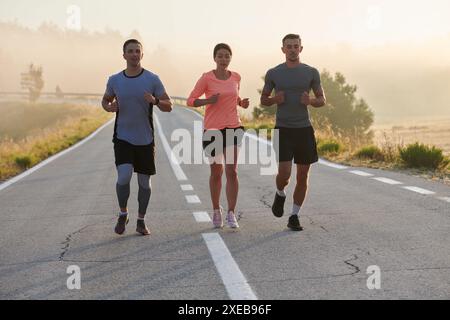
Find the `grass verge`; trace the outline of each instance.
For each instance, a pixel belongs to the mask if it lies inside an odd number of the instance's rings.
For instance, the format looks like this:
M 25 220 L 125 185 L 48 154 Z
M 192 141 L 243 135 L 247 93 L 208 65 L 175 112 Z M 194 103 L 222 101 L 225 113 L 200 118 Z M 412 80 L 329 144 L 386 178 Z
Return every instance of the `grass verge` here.
M 67 108 L 71 110 L 71 114 L 64 113 L 64 117 L 59 117 L 55 116 L 52 123 L 48 123 L 48 119 L 44 118 L 46 126 L 39 129 L 34 129 L 24 136 L 22 133 L 16 135 L 21 137 L 14 139 L 8 136 L 4 136 L 0 137 L 0 180 L 2 181 L 18 174 L 51 156 L 71 146 L 86 137 L 111 118 L 111 115 L 98 108 L 91 106 L 64 105 L 64 107 L 56 108 L 60 113 L 60 108 Z M 48 113 L 47 105 L 35 105 L 31 108 L 38 114 L 44 109 Z M 38 127 L 40 123 L 35 123 L 33 127 Z M 32 118 L 34 114 L 27 114 Z M 23 128 L 23 132 L 29 128 Z M 19 123 L 15 124 L 20 127 Z

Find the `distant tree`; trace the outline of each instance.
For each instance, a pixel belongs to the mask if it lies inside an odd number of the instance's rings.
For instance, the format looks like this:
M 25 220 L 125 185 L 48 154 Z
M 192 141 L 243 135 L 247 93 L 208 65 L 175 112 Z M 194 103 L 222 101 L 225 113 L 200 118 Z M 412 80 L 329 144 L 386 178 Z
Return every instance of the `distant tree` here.
M 61 99 L 64 98 L 64 94 L 61 89 L 59 85 L 57 85 L 55 89 L 55 93 L 57 98 Z
M 43 73 L 42 67 L 36 67 L 32 64 L 30 64 L 27 72 L 21 74 L 21 84 L 23 89 L 28 90 L 29 94 L 29 102 L 35 102 L 39 98 L 42 90 L 44 86 Z
M 374 114 L 365 101 L 356 97 L 357 86 L 353 85 L 347 84 L 344 75 L 338 72 L 333 77 L 328 71 L 324 70 L 321 74 L 321 80 L 327 99 L 327 105 L 322 108 L 310 108 L 311 119 L 315 127 L 319 128 L 323 125 L 328 125 L 334 134 L 338 134 L 346 137 L 357 138 L 363 141 L 369 141 L 373 138 L 373 133 L 370 128 L 374 121 Z
M 319 129 L 325 127 L 331 130 L 333 134 L 349 137 L 358 137 L 358 140 L 369 141 L 373 138 L 373 133 L 370 128 L 374 120 L 374 114 L 364 100 L 356 97 L 357 86 L 346 84 L 345 76 L 338 72 L 333 78 L 328 71 L 324 70 L 321 74 L 321 79 L 327 100 L 327 105 L 322 108 L 309 108 L 313 126 Z M 274 117 L 276 113 L 276 106 L 265 107 L 260 105 L 259 107 L 255 107 L 253 111 L 253 115 L 255 119 L 268 118 Z M 261 88 L 257 91 L 261 93 Z
M 274 117 L 276 113 L 276 106 L 275 104 L 271 106 L 267 107 L 260 104 L 259 107 L 256 107 L 254 108 L 252 113 L 254 118 L 256 119 L 269 118 Z M 261 95 L 262 91 L 262 89 L 259 89 L 257 90 L 260 95 Z M 266 79 L 263 77 L 260 78 L 264 81 Z

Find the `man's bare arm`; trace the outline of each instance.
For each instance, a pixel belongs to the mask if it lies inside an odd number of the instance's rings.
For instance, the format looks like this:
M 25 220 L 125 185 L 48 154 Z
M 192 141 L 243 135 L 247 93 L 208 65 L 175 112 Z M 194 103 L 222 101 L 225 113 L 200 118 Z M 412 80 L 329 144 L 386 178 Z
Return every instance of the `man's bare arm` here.
M 172 110 L 172 103 L 169 96 L 165 93 L 160 97 L 158 98 L 159 100 L 158 108 L 163 112 L 171 112 Z
M 118 110 L 118 105 L 116 101 L 114 101 L 115 97 L 114 96 L 110 96 L 105 94 L 102 99 L 102 106 L 105 111 L 110 112 L 117 112 Z
M 165 93 L 159 97 L 158 98 L 158 103 L 156 104 L 157 100 L 151 93 L 145 92 L 144 97 L 148 103 L 150 103 L 157 106 L 162 112 L 171 112 L 172 110 L 172 103 L 169 96 Z
M 310 105 L 316 108 L 319 108 L 325 106 L 326 102 L 326 99 L 324 91 L 321 85 L 317 90 L 313 90 L 315 97 L 315 98 L 310 99 Z
M 304 92 L 301 97 L 301 103 L 305 105 L 306 106 L 310 105 L 316 108 L 322 107 L 326 104 L 326 100 L 324 92 L 322 87 L 317 88 L 319 89 L 313 90 L 315 97 L 314 99 L 310 97 L 308 92 Z
M 282 91 L 278 91 L 275 96 L 271 97 L 270 98 L 271 92 L 262 91 L 261 97 L 260 101 L 263 106 L 267 106 L 267 107 L 271 106 L 275 104 L 279 105 L 283 103 L 284 101 L 284 92 Z

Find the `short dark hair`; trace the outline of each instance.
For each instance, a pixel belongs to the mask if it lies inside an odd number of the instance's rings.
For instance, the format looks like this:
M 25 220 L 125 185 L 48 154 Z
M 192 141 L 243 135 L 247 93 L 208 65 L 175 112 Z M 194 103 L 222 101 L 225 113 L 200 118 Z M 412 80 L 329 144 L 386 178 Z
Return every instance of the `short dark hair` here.
M 300 43 L 301 41 L 301 39 L 299 35 L 297 34 L 288 34 L 283 38 L 282 43 L 284 45 L 285 40 L 290 39 L 299 39 Z
M 134 39 L 130 39 L 126 41 L 125 42 L 123 45 L 123 53 L 127 52 L 126 51 L 127 46 L 132 43 L 141 45 L 142 48 L 142 45 L 138 40 Z
M 222 43 L 217 44 L 214 48 L 213 55 L 214 59 L 215 58 L 217 53 L 220 49 L 224 49 L 228 51 L 229 51 L 229 52 L 232 57 L 232 52 L 231 48 L 228 44 Z

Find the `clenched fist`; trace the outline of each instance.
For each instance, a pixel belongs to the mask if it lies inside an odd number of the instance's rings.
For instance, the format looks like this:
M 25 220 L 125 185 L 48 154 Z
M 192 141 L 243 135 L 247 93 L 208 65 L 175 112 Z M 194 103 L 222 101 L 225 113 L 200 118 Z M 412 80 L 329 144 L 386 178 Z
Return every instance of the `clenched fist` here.
M 301 103 L 306 106 L 307 106 L 311 104 L 311 100 L 308 92 L 304 92 L 301 97 Z
M 105 107 L 105 110 L 109 112 L 117 112 L 119 110 L 119 106 L 117 102 L 118 101 L 115 101 L 109 104 L 109 105 Z
M 240 106 L 245 109 L 247 109 L 249 106 L 250 105 L 249 98 L 245 98 L 239 101 L 239 106 Z
M 275 103 L 275 104 L 279 105 L 284 103 L 285 101 L 285 95 L 283 91 L 278 91 L 274 97 L 272 98 Z
M 217 94 L 213 95 L 208 99 L 206 100 L 208 100 L 208 104 L 215 104 L 217 102 L 220 95 L 218 92 Z
M 147 92 L 145 92 L 144 97 L 144 98 L 147 102 L 152 104 L 154 105 L 156 101 L 155 97 L 151 94 Z

